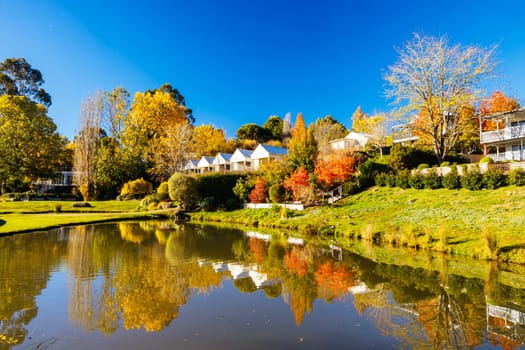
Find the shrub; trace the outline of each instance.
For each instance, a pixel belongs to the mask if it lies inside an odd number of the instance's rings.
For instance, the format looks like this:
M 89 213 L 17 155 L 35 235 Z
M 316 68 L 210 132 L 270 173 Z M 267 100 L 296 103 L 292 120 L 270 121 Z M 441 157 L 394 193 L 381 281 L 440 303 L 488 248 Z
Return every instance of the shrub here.
M 479 162 L 482 163 L 493 163 L 494 161 L 491 157 L 487 156 L 486 156 L 482 158 L 481 158 Z
M 169 189 L 168 182 L 166 181 L 164 182 L 162 182 L 157 189 L 157 194 L 158 194 L 160 199 L 163 200 L 169 198 Z
M 418 165 L 417 168 L 419 170 L 425 169 L 429 168 L 429 164 L 423 163 L 422 163 Z
M 451 163 L 449 161 L 445 161 L 441 163 L 440 166 L 441 167 L 449 167 Z
M 235 199 L 236 195 L 233 190 L 236 185 L 238 180 L 245 177 L 245 175 L 237 174 L 229 174 L 215 173 L 213 174 L 207 174 L 196 178 L 196 186 L 198 198 L 200 199 L 208 197 L 214 197 L 217 207 L 225 207 L 227 199 L 231 198 Z
M 269 194 L 270 202 L 273 203 L 281 203 L 285 201 L 286 199 L 286 191 L 283 185 L 281 184 L 275 184 L 269 187 Z
M 381 173 L 377 175 L 376 175 L 374 179 L 374 181 L 377 187 L 378 186 L 382 187 L 386 186 L 386 180 L 387 174 L 385 173 Z
M 148 209 L 154 206 L 157 206 L 162 200 L 161 201 L 161 196 L 157 193 L 153 194 L 148 195 L 142 199 L 140 203 L 140 207 L 143 208 Z
M 170 178 L 168 182 L 169 194 L 170 198 L 174 201 L 178 202 L 180 206 L 186 210 L 190 210 L 195 208 L 198 200 L 197 186 L 195 178 L 185 174 L 181 173 L 174 173 Z
M 395 174 L 389 173 L 390 174 L 386 174 L 385 179 L 386 185 L 391 188 L 396 186 L 396 178 Z
M 248 200 L 249 193 L 250 193 L 254 186 L 246 179 L 244 178 L 239 178 L 236 182 L 236 183 L 232 190 L 235 195 L 242 203 L 246 203 Z
M 506 185 L 507 181 L 507 177 L 506 176 L 502 171 L 495 169 L 489 169 L 488 171 L 483 174 L 483 183 L 486 188 L 491 189 L 495 189 Z
M 345 197 L 350 195 L 355 194 L 361 191 L 361 187 L 359 185 L 357 178 L 353 178 L 353 179 L 343 184 L 343 196 Z
M 451 190 L 453 189 L 457 189 L 461 188 L 461 184 L 460 177 L 457 170 L 457 166 L 451 166 L 451 171 L 444 176 L 442 180 L 442 183 L 443 187 Z
M 510 172 L 508 179 L 508 181 L 510 185 L 520 186 L 524 186 L 525 184 L 525 170 L 521 168 L 516 168 Z
M 441 187 L 442 178 L 438 175 L 437 171 L 433 170 L 427 174 L 423 177 L 423 181 L 425 189 L 437 189 Z
M 198 203 L 198 206 L 201 210 L 206 211 L 212 211 L 216 210 L 217 206 L 216 207 L 216 202 L 214 197 L 204 197 L 206 198 L 202 198 Z
M 121 198 L 126 199 L 136 199 L 141 198 L 152 192 L 153 188 L 151 183 L 147 181 L 142 178 L 130 181 L 124 184 L 121 191 Z
M 424 150 L 412 147 L 403 146 L 399 144 L 395 144 L 391 149 L 390 154 L 388 160 L 388 164 L 392 169 L 397 170 L 408 169 L 412 169 L 416 167 L 422 163 L 433 165 L 437 163 L 437 160 L 433 152 L 428 150 Z
M 359 166 L 359 173 L 358 182 L 361 189 L 369 187 L 373 185 L 376 178 L 378 174 L 390 172 L 391 168 L 388 165 L 372 161 L 373 160 L 367 160 Z
M 406 189 L 410 187 L 409 181 L 410 175 L 410 171 L 405 169 L 406 170 L 401 170 L 396 174 L 395 181 L 396 186 L 401 188 Z
M 424 176 L 420 174 L 416 173 L 415 174 L 411 174 L 408 180 L 409 186 L 415 189 L 422 189 L 425 187 L 424 182 Z
M 265 203 L 267 202 L 268 194 L 268 189 L 267 191 L 265 180 L 261 177 L 260 176 L 257 180 L 255 187 L 250 193 L 249 196 L 250 202 L 255 203 Z
M 483 177 L 481 173 L 480 172 L 479 167 L 476 166 L 468 171 L 464 171 L 463 177 L 462 175 L 461 178 L 461 184 L 463 188 L 471 190 L 480 190 L 483 186 Z

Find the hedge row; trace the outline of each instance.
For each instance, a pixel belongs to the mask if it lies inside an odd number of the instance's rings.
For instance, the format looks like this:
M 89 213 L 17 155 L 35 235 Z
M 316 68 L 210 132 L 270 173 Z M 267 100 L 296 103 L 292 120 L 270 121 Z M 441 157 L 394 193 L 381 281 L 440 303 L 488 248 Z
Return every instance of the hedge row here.
M 380 186 L 421 189 L 435 189 L 439 188 L 456 189 L 463 188 L 471 190 L 494 189 L 507 185 L 514 185 L 521 186 L 525 185 L 525 170 L 519 168 L 512 171 L 507 175 L 497 169 L 492 169 L 482 174 L 478 167 L 464 172 L 465 175 L 460 176 L 454 166 L 450 172 L 444 176 L 439 176 L 436 171 L 431 171 L 426 174 L 422 174 L 417 172 L 413 173 L 407 170 L 399 171 L 396 173 L 381 173 L 376 175 L 374 179 L 376 185 Z

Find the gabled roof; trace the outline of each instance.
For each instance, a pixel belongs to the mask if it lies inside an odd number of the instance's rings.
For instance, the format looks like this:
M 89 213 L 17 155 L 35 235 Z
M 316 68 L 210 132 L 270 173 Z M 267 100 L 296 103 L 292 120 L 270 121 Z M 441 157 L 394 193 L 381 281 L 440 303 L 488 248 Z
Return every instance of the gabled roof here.
M 237 148 L 231 157 L 230 162 L 237 162 L 250 161 L 252 156 L 253 152 L 252 150 L 248 150 Z
M 198 166 L 198 160 L 197 160 L 192 159 L 188 160 L 184 167 L 185 170 L 192 170 L 197 168 Z
M 270 156 L 286 156 L 288 152 L 288 149 L 286 148 L 274 146 L 263 144 L 259 144 L 253 152 L 252 155 L 252 159 L 258 159 L 267 158 Z
M 232 156 L 232 154 L 225 153 L 221 153 L 219 152 L 213 160 L 213 164 L 216 165 L 226 164 L 230 163 L 230 160 Z
M 198 163 L 198 167 L 200 168 L 204 168 L 211 167 L 213 163 L 214 158 L 212 157 L 202 156 Z

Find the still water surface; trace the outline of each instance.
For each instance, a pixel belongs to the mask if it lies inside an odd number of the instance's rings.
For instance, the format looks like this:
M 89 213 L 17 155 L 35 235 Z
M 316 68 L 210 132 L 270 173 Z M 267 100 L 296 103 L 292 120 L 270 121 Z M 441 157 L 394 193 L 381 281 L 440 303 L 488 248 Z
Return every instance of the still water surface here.
M 520 282 L 521 269 L 505 269 L 489 264 L 472 267 L 473 274 L 484 277 L 462 277 L 468 273 L 451 273 L 453 262 L 437 259 L 442 268 L 419 268 L 375 262 L 335 246 L 326 246 L 289 237 L 205 226 L 174 227 L 171 223 L 150 221 L 82 226 L 0 238 L 0 349 L 272 349 L 455 348 L 518 348 L 525 342 L 525 283 Z M 461 270 L 469 271 L 469 265 L 459 265 Z

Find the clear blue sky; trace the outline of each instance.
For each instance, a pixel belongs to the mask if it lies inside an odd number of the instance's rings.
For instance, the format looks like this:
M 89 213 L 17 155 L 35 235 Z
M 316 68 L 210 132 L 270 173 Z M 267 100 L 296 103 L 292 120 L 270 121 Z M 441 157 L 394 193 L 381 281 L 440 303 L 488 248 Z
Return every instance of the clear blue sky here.
M 10 57 L 23 57 L 36 68 L 41 70 L 46 81 L 45 88 L 54 98 L 49 113 L 58 126 L 58 131 L 71 139 L 78 130 L 78 115 L 80 103 L 85 96 L 97 90 L 110 90 L 118 86 L 126 87 L 131 93 L 148 90 L 169 82 L 183 94 L 189 107 L 193 109 L 197 125 L 210 123 L 226 130 L 228 136 L 233 136 L 240 125 L 251 122 L 261 124 L 271 115 L 276 114 L 282 117 L 289 111 L 295 119 L 296 112 L 302 112 L 308 124 L 328 113 L 350 128 L 350 117 L 359 104 L 366 113 L 388 111 L 391 107 L 383 96 L 384 86 L 382 75 L 397 59 L 395 49 L 412 37 L 413 32 L 437 36 L 446 34 L 452 43 L 484 45 L 499 44 L 500 76 L 493 86 L 525 102 L 525 0 L 478 1 L 446 0 L 438 1 L 288 0 L 230 0 L 152 1 L 0 0 L 0 60 Z

